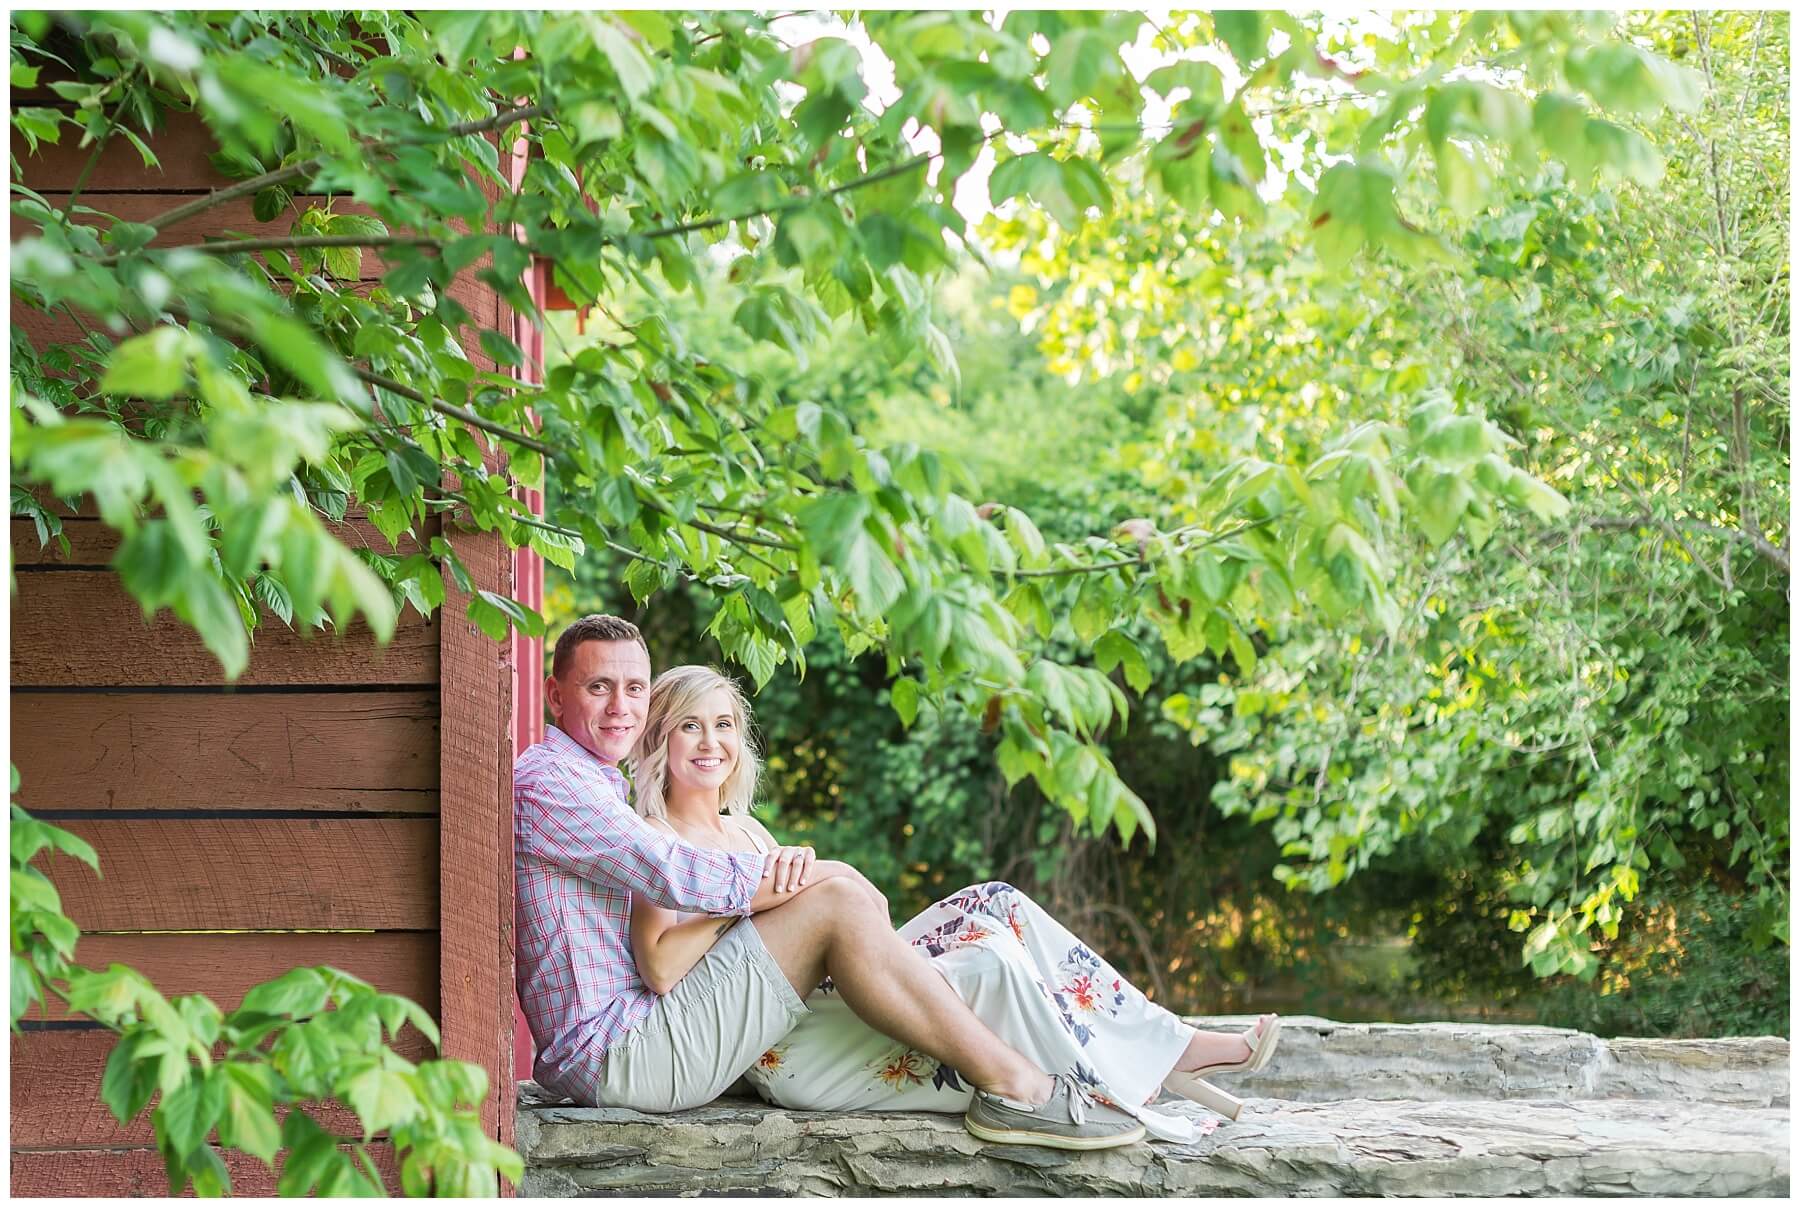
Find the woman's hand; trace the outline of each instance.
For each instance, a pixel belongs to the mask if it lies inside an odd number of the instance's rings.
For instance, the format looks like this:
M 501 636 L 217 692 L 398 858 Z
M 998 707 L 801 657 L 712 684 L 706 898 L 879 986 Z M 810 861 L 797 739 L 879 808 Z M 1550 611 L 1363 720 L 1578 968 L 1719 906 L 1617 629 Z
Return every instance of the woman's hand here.
M 768 866 L 773 877 L 772 888 L 779 893 L 796 891 L 807 884 L 815 862 L 814 849 L 809 846 L 780 846 L 775 849 L 775 858 Z

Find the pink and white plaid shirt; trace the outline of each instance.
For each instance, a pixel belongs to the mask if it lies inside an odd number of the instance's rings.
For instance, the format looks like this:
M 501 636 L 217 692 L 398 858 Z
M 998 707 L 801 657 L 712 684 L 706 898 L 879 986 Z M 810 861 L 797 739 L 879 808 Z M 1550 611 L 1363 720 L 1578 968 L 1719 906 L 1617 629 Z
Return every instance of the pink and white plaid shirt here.
M 533 1076 L 543 1085 L 594 1104 L 606 1050 L 644 1019 L 657 999 L 638 976 L 628 934 L 632 892 L 668 909 L 719 915 L 747 915 L 768 858 L 762 853 L 728 853 L 692 847 L 642 821 L 628 806 L 626 778 L 552 725 L 543 741 L 527 749 L 514 764 L 517 983 L 522 1007 L 538 1050 Z

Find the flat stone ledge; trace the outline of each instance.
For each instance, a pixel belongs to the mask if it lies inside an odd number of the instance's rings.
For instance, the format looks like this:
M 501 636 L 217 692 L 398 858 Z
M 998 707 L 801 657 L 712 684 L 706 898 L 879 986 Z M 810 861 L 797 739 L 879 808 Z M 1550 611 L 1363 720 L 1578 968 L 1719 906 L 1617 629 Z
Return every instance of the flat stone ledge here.
M 1602 1039 L 1573 1030 L 1515 1025 L 1342 1023 L 1316 1017 L 1288 1016 L 1277 1056 L 1257 1075 L 1219 1079 L 1247 1103 L 1243 1114 L 1190 1146 L 1149 1143 L 1090 1154 L 983 1143 L 966 1132 L 957 1116 L 921 1113 L 809 1113 L 771 1107 L 748 1095 L 746 1083 L 708 1107 L 667 1116 L 569 1106 L 524 1082 L 516 1137 L 527 1166 L 520 1193 L 539 1196 L 678 1194 L 916 1195 L 1355 1196 L 1657 1195 L 1778 1196 L 1789 1193 L 1790 1044 L 1777 1037 L 1706 1040 Z M 1194 1026 L 1230 1030 L 1250 1026 L 1251 1015 L 1188 1018 Z M 1181 1102 L 1164 1109 L 1216 1121 L 1199 1106 Z
M 1300 1102 L 1328 1102 L 1346 1099 L 1688 1099 L 1746 1107 L 1789 1107 L 1791 1099 L 1790 1044 L 1780 1037 L 1673 1040 L 1638 1038 L 1603 1039 L 1575 1030 L 1534 1026 L 1443 1023 L 1342 1023 L 1313 1016 L 1285 1016 L 1279 1049 L 1269 1065 L 1254 1076 L 1219 1075 L 1218 1081 L 1226 1090 Z M 1254 1024 L 1254 1015 L 1185 1017 L 1198 1028 L 1240 1030 Z
M 681 1194 L 872 1195 L 1390 1196 L 1625 1195 L 1783 1196 L 1789 1191 L 1789 1114 L 1781 1110 L 1648 1100 L 1441 1102 L 1354 1099 L 1322 1104 L 1249 1099 L 1242 1116 L 1191 1145 L 1148 1143 L 1090 1154 L 987 1144 L 967 1133 L 956 1116 L 920 1113 L 815 1113 L 786 1111 L 751 1100 L 722 1099 L 707 1107 L 664 1117 L 620 1109 L 532 1106 L 520 1110 L 517 1139 L 526 1160 L 522 1196 Z M 1204 1108 L 1183 1104 L 1171 1109 L 1204 1118 Z

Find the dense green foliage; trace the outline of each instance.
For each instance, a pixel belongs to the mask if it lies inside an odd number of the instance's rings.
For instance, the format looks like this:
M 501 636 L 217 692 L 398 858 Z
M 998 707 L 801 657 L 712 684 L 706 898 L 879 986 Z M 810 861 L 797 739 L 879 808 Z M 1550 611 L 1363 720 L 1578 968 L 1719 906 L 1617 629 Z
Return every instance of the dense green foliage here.
M 362 616 L 385 635 L 401 606 L 432 610 L 467 576 L 445 542 L 410 558 L 348 552 L 321 525 L 355 497 L 390 536 L 444 509 L 568 567 L 585 547 L 629 548 L 633 592 L 646 598 L 691 573 L 721 597 L 714 633 L 760 684 L 827 630 L 888 657 L 896 706 L 993 714 L 1003 772 L 1032 781 L 1087 828 L 1130 835 L 1155 823 L 1098 743 L 1130 703 L 1105 676 L 1035 650 L 1064 612 L 1082 643 L 1140 683 L 1144 648 L 1126 633 L 1142 617 L 1177 661 L 1210 649 L 1253 664 L 1253 631 L 1296 609 L 1401 622 L 1377 548 L 1389 526 L 1417 527 L 1440 542 L 1465 522 L 1441 505 L 1466 497 L 1480 512 L 1558 516 L 1566 501 L 1499 457 L 1508 439 L 1479 409 L 1408 397 L 1408 423 L 1341 430 L 1331 459 L 1222 458 L 1170 508 L 1053 548 L 1018 508 L 980 508 L 953 464 L 911 443 L 872 446 L 839 410 L 781 396 L 751 367 L 705 357 L 662 306 L 635 313 L 531 386 L 473 370 L 458 339 L 471 317 L 446 286 L 464 268 L 531 313 L 520 272 L 538 254 L 570 297 L 608 310 L 634 287 L 657 299 L 705 286 L 747 339 L 800 356 L 835 320 L 950 363 L 928 284 L 972 233 L 949 203 L 960 180 L 991 150 L 990 198 L 1027 197 L 1070 233 L 1154 199 L 1171 216 L 1262 218 L 1274 199 L 1310 206 L 1309 239 L 1332 265 L 1381 248 L 1414 261 L 1445 258 L 1449 245 L 1400 216 L 1395 193 L 1422 173 L 1386 154 L 1383 140 L 1437 140 L 1463 173 L 1446 197 L 1481 196 L 1480 180 L 1564 161 L 1580 174 L 1651 174 L 1658 157 L 1642 136 L 1589 110 L 1649 113 L 1699 102 L 1697 77 L 1612 36 L 1610 18 L 1561 14 L 1440 14 L 1387 35 L 1366 71 L 1326 54 L 1332 35 L 1282 14 L 1224 13 L 1158 29 L 1133 13 L 870 13 L 861 22 L 895 69 L 894 96 L 871 99 L 854 46 L 831 36 L 788 47 L 755 15 L 467 12 L 106 15 L 15 20 L 12 58 L 20 87 L 46 86 L 77 109 L 20 108 L 13 122 L 28 141 L 144 132 L 158 108 L 197 109 L 221 143 L 217 164 L 244 181 L 143 223 L 121 223 L 16 187 L 15 304 L 84 322 L 84 341 L 38 351 L 14 327 L 13 460 L 17 480 L 66 497 L 89 492 L 124 539 L 115 563 L 147 610 L 168 607 L 193 624 L 234 675 L 262 606 L 307 625 Z M 292 237 L 152 249 L 154 234 L 234 196 L 253 196 L 263 216 L 299 209 Z M 1269 152 L 1305 130 L 1306 107 L 1249 108 L 1287 95 L 1337 97 L 1314 202 L 1296 175 L 1269 172 Z M 468 613 L 497 636 L 542 619 L 493 594 L 471 593 Z M 550 475 L 559 506 L 546 523 L 523 516 L 510 488 Z M 1171 60 L 1139 87 L 1119 49 L 1141 39 Z M 519 138 L 531 157 L 518 189 L 498 171 L 496 140 Z M 481 347 L 505 366 L 523 356 L 500 332 L 481 332 Z M 356 281 L 366 249 L 389 265 L 370 289 Z M 368 206 L 367 215 L 298 199 L 323 192 Z M 19 493 L 14 502 L 54 536 L 55 518 Z M 506 473 L 487 462 L 481 439 L 506 447 Z M 729 280 L 714 283 L 707 266 L 729 256 Z
M 861 24 L 895 69 L 892 96 L 872 98 L 856 48 L 833 36 L 789 46 L 755 14 L 462 12 L 15 14 L 11 80 L 64 101 L 14 108 L 24 142 L 130 140 L 154 166 L 157 113 L 198 111 L 238 185 L 135 223 L 13 183 L 12 503 L 55 540 L 59 499 L 88 495 L 123 540 L 114 565 L 146 613 L 169 607 L 238 675 L 260 624 L 393 627 L 401 609 L 436 610 L 452 584 L 495 638 L 543 618 L 474 586 L 442 538 L 411 557 L 344 548 L 326 527 L 355 503 L 391 538 L 440 513 L 590 575 L 609 550 L 630 593 L 677 619 L 689 605 L 723 653 L 765 686 L 775 782 L 837 797 L 794 819 L 854 831 L 872 871 L 924 895 L 939 877 L 1016 867 L 1135 935 L 1152 984 L 1207 960 L 1226 977 L 1252 976 L 1232 953 L 1295 944 L 1261 903 L 1275 842 L 1293 885 L 1339 885 L 1307 917 L 1321 943 L 1373 861 L 1485 876 L 1473 896 L 1522 915 L 1535 972 L 1593 973 L 1591 926 L 1610 936 L 1646 862 L 1742 877 L 1760 902 L 1785 903 L 1785 784 L 1771 599 L 1785 588 L 1785 385 L 1767 371 L 1785 352 L 1784 190 L 1753 181 L 1785 144 L 1785 22 L 1758 54 L 1708 55 L 1663 24 L 1658 55 L 1591 14 L 1430 14 L 1372 34 L 1274 13 L 1191 14 L 1157 27 L 1130 13 L 866 13 Z M 128 974 L 79 975 L 53 901 L 14 925 L 15 1021 L 25 969 L 96 988 L 79 1006 L 134 1035 L 195 1040 L 154 1056 L 171 1177 L 217 1186 L 205 1137 L 225 1109 L 330 1091 L 410 1136 L 472 1088 L 396 1068 L 375 1031 L 318 1077 L 268 1085 L 191 1050 L 222 1018 L 190 999 L 185 1014 Z M 846 376 L 805 378 L 827 349 L 881 350 L 930 393 L 959 391 L 940 283 L 963 245 L 1018 265 L 1003 297 L 1043 347 L 1033 395 L 992 363 L 986 424 L 1031 435 L 996 457 L 972 436 L 945 453 Z M 541 385 L 474 370 L 464 337 L 506 368 L 524 357 L 500 332 L 476 332 L 449 284 L 468 272 L 531 314 L 521 274 L 538 255 L 604 338 L 558 350 Z M 1698 187 L 1679 206 L 1630 208 L 1631 186 L 1696 179 L 1687 126 L 1709 155 L 1741 134 L 1710 256 L 1689 247 Z M 231 1026 L 307 1035 L 326 996 L 367 1023 L 404 1009 L 323 973 L 282 983 L 306 1011 Z M 243 196 L 265 222 L 293 212 L 289 237 L 150 247 L 157 234 Z M 974 231 L 949 203 L 987 154 L 997 218 Z M 1706 270 L 1688 302 L 1630 259 L 1663 239 L 1657 263 Z M 1117 377 L 1122 405 L 1057 416 L 1095 376 Z M 1500 769 L 1495 747 L 1547 744 L 1590 755 Z M 80 341 L 34 347 L 20 312 L 76 325 Z M 1125 423 L 1143 431 L 1116 461 L 1081 453 Z M 1607 548 L 1592 588 L 1550 557 Z M 154 1037 L 116 1058 L 132 1105 Z M 1119 49 L 1132 41 L 1166 59 L 1139 87 Z M 1728 57 L 1762 73 L 1735 93 L 1708 79 Z M 1086 839 L 1108 833 L 1165 837 L 1145 857 Z M 543 483 L 554 505 L 543 521 L 523 514 L 514 489 Z M 502 1158 L 468 1146 L 429 1160 L 440 1173 Z M 1723 675 L 1737 710 L 1695 733 Z M 359 1180 L 334 1148 L 317 1147 L 320 1179 Z M 519 188 L 498 169 L 514 138 L 530 152 Z M 1750 935 L 1785 939 L 1785 916 L 1758 906 Z M 1397 874 L 1367 900 L 1396 912 Z M 1726 109 L 1756 94 L 1754 123 Z
M 1006 789 L 987 763 L 997 740 L 970 717 L 922 711 L 910 734 L 888 716 L 884 668 L 821 649 L 800 683 L 777 676 L 756 699 L 771 753 L 777 826 L 866 866 L 904 909 L 968 878 L 1013 877 L 1120 950 L 1121 963 L 1189 1008 L 1210 1009 L 1260 981 L 1338 977 L 1354 954 L 1320 963 L 1333 943 L 1386 934 L 1409 938 L 1407 968 L 1384 974 L 1388 1015 L 1416 999 L 1616 1032 L 1785 1031 L 1787 1006 L 1785 26 L 1781 17 L 1678 17 L 1632 31 L 1707 81 L 1698 113 L 1643 127 L 1669 161 L 1660 178 L 1579 189 L 1552 167 L 1442 222 L 1449 253 L 1419 265 L 1383 256 L 1345 273 L 1310 249 L 1309 210 L 1272 204 L 1257 227 L 1182 221 L 1144 197 L 1069 232 L 1038 211 L 1004 209 L 980 231 L 991 256 L 1012 253 L 1020 268 L 960 276 L 939 291 L 937 314 L 962 370 L 956 382 L 918 355 L 893 365 L 854 341 L 755 361 L 784 395 L 842 409 L 871 441 L 907 439 L 966 463 L 986 497 L 1024 508 L 1053 542 L 1182 506 L 1213 467 L 1240 456 L 1311 463 L 1360 422 L 1404 423 L 1418 398 L 1482 407 L 1517 447 L 1510 457 L 1575 504 L 1553 528 L 1491 508 L 1450 484 L 1409 482 L 1431 505 L 1419 537 L 1388 529 L 1375 544 L 1401 620 L 1391 631 L 1295 613 L 1250 631 L 1261 659 L 1250 672 L 1210 651 L 1180 665 L 1146 642 L 1144 701 L 1105 752 L 1180 846 L 1120 853 L 1070 834 L 1035 792 Z M 704 592 L 648 606 L 659 665 L 709 654 Z M 625 607 L 616 564 L 587 560 L 561 608 Z M 681 314 L 707 355 L 747 354 L 719 310 Z M 1077 660 L 1087 643 L 1058 626 L 1049 652 Z M 1319 1010 L 1357 988 L 1338 980 L 1309 1002 Z M 1322 130 L 1343 119 L 1320 106 Z
M 1413 388 L 1462 402 L 1480 399 L 1520 447 L 1513 461 L 1563 492 L 1576 507 L 1555 529 L 1522 525 L 1453 490 L 1438 523 L 1465 507 L 1466 544 L 1385 543 L 1404 622 L 1383 632 L 1346 635 L 1287 620 L 1267 633 L 1272 654 L 1255 673 L 1178 706 L 1174 717 L 1232 761 L 1218 804 L 1269 822 L 1293 862 L 1276 870 L 1287 884 L 1326 889 L 1408 843 L 1465 853 L 1484 828 L 1505 841 L 1482 867 L 1484 913 L 1523 933 L 1534 972 L 1591 976 L 1645 875 L 1741 893 L 1752 950 L 1788 940 L 1787 683 L 1787 27 L 1780 16 L 1683 16 L 1642 23 L 1634 32 L 1647 46 L 1699 68 L 1707 88 L 1699 113 L 1646 127 L 1669 161 L 1666 175 L 1590 194 L 1571 189 L 1555 170 L 1478 206 L 1458 228 L 1463 257 L 1425 270 L 1394 263 L 1347 281 L 1293 240 L 1271 246 L 1201 228 L 1173 239 L 1166 223 L 1092 227 L 1027 260 L 1052 280 L 1063 263 L 1169 281 L 1227 269 L 1246 283 L 1224 307 L 1201 291 L 1170 290 L 1097 308 L 1069 290 L 1049 297 L 1040 316 L 1049 350 L 1091 364 L 1106 358 L 1109 334 L 1135 324 L 1138 336 L 1111 359 L 1123 372 L 1167 373 L 1189 402 L 1139 462 L 1148 479 L 1173 484 L 1235 446 L 1323 453 L 1332 427 L 1373 418 L 1400 419 L 1392 404 Z M 1128 240 L 1123 256 L 1094 258 L 1083 241 Z M 1176 352 L 1161 366 L 1145 353 L 1152 334 Z
M 284 1153 L 276 1190 L 283 1196 L 386 1194 L 368 1148 L 375 1135 L 384 1132 L 397 1153 L 403 1188 L 408 1195 L 492 1196 L 497 1170 L 517 1184 L 523 1172 L 520 1156 L 484 1135 L 478 1110 L 488 1091 L 487 1073 L 476 1064 L 456 1060 L 406 1061 L 386 1046 L 409 1024 L 436 1045 L 438 1028 L 424 1008 L 331 967 L 301 968 L 249 989 L 235 1010 L 226 1013 L 199 993 L 167 999 L 139 973 L 120 964 L 96 971 L 73 964 L 80 931 L 63 913 L 55 885 L 33 861 L 58 852 L 99 870 L 92 846 L 66 830 L 32 818 L 15 804 L 10 819 L 11 1029 L 48 995 L 119 1034 L 97 1093 L 120 1125 L 131 1122 L 157 1097 L 150 1117 L 173 1195 L 219 1196 L 231 1192 L 231 1178 L 210 1137 L 275 1169 L 278 1150 Z M 364 1126 L 362 1137 L 341 1137 L 324 1130 L 301 1106 L 333 1101 L 349 1106 Z

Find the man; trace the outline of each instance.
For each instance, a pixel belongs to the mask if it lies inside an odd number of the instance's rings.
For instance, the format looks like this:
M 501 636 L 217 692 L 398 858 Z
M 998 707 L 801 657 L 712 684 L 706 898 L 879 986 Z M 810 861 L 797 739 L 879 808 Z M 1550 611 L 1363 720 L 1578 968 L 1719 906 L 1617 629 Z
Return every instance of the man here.
M 803 998 L 829 975 L 847 1005 L 874 1028 L 960 1071 L 978 1089 L 965 1122 L 984 1140 L 1078 1149 L 1106 1148 L 1139 1140 L 1144 1127 L 1130 1117 L 1094 1102 L 1067 1074 L 1042 1071 L 991 1033 L 919 954 L 897 936 L 877 896 L 854 869 L 837 861 L 816 861 L 799 889 L 777 884 L 776 855 L 698 849 L 648 825 L 628 807 L 626 782 L 616 763 L 629 754 L 644 723 L 652 673 L 647 648 L 635 625 L 614 616 L 592 615 L 572 623 L 557 640 L 545 698 L 556 724 L 517 761 L 514 778 L 518 991 L 539 1052 L 534 1072 L 539 1082 L 580 1102 L 669 1112 L 711 1101 L 808 1012 Z M 651 993 L 637 974 L 629 939 L 629 910 L 633 892 L 669 909 L 733 917 L 707 956 L 665 997 Z

